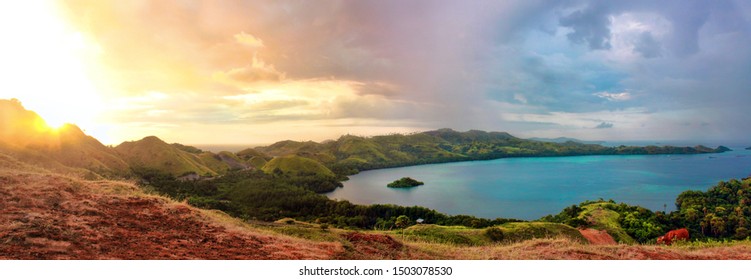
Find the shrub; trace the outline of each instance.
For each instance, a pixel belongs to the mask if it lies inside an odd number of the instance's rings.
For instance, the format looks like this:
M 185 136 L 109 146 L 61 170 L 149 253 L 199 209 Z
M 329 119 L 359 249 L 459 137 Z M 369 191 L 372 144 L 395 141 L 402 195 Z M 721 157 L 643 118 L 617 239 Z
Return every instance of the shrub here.
M 486 229 L 484 233 L 484 235 L 494 242 L 499 242 L 503 240 L 504 236 L 503 232 L 500 228 L 496 227 L 491 227 L 487 229 Z
M 749 231 L 747 228 L 743 227 L 740 227 L 736 229 L 734 238 L 741 240 L 747 238 L 749 235 Z

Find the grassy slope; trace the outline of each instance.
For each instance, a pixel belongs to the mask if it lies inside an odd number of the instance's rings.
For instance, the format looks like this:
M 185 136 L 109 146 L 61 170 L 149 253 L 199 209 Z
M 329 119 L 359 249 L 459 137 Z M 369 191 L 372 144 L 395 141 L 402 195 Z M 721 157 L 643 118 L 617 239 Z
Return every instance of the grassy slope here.
M 267 173 L 271 173 L 277 168 L 284 172 L 305 172 L 334 177 L 335 175 L 332 171 L 317 161 L 307 158 L 296 156 L 285 156 L 281 157 L 277 157 L 268 162 L 263 166 L 262 170 Z
M 25 109 L 19 102 L 11 100 L 0 100 L 0 152 L 10 155 L 20 161 L 46 167 L 60 172 L 85 175 L 98 178 L 97 174 L 111 176 L 125 175 L 128 171 L 128 165 L 122 160 L 110 149 L 92 137 L 86 135 L 75 125 L 67 124 L 57 129 L 50 128 L 42 118 L 34 112 Z
M 590 227 L 595 229 L 604 230 L 613 237 L 616 242 L 630 244 L 634 244 L 635 240 L 626 233 L 620 226 L 618 222 L 619 215 L 617 212 L 603 208 L 604 206 L 613 203 L 605 202 L 600 203 L 595 203 L 583 206 L 584 210 L 581 212 L 579 217 L 590 222 Z
M 249 164 L 253 167 L 257 169 L 262 169 L 264 165 L 268 162 L 267 161 L 265 158 L 258 156 L 256 156 L 251 158 L 246 162 Z
M 513 242 L 505 242 L 493 243 L 483 236 L 483 230 L 460 227 L 446 227 L 431 225 L 412 226 L 404 231 L 364 231 L 354 232 L 338 229 L 321 230 L 320 225 L 296 221 L 289 219 L 284 219 L 274 223 L 254 223 L 252 227 L 262 230 L 318 241 L 340 243 L 347 250 L 346 259 L 353 259 L 520 259 L 524 260 L 545 259 L 594 259 L 613 260 L 636 259 L 648 260 L 677 259 L 751 259 L 751 241 L 744 241 L 705 243 L 700 242 L 686 243 L 675 246 L 635 245 L 622 244 L 616 245 L 588 245 L 580 235 L 576 236 L 575 229 L 569 228 L 556 234 L 546 234 L 535 237 L 522 228 L 528 226 L 556 231 L 567 227 L 560 225 L 545 225 L 537 223 L 526 225 L 516 224 L 504 228 L 504 232 L 525 237 Z
M 339 243 L 312 241 L 254 229 L 246 224 L 218 212 L 201 210 L 162 197 L 145 194 L 132 183 L 112 181 L 88 181 L 43 171 L 32 171 L 4 158 L 0 160 L 4 168 L 0 170 L 0 193 L 4 199 L 0 201 L 0 259 L 226 259 L 325 259 L 340 258 L 348 252 Z
M 142 167 L 160 170 L 171 174 L 175 176 L 179 176 L 189 172 L 193 172 L 200 175 L 217 175 L 225 172 L 228 168 L 222 161 L 214 157 L 212 153 L 206 152 L 199 154 L 190 153 L 175 147 L 164 142 L 158 138 L 153 136 L 149 136 L 137 141 L 129 142 L 125 142 L 115 147 L 115 151 L 132 166 L 137 167 Z
M 476 246 L 493 244 L 495 242 L 485 235 L 486 229 L 478 229 L 456 226 L 420 225 L 415 225 L 408 228 L 404 231 L 404 235 L 407 240 L 452 244 L 457 245 L 469 245 Z M 503 232 L 503 238 L 502 243 L 512 243 L 539 238 L 563 238 L 578 242 L 587 243 L 578 230 L 566 225 L 554 223 L 536 222 L 515 222 L 513 223 L 506 223 L 497 227 Z
M 424 242 L 405 242 L 407 247 L 416 251 L 414 255 L 427 255 L 437 259 L 477 259 L 510 260 L 556 260 L 560 259 L 577 260 L 662 260 L 673 259 L 677 260 L 698 259 L 710 260 L 737 259 L 747 260 L 751 259 L 751 241 L 740 241 L 718 245 L 696 244 L 689 244 L 682 246 L 628 245 L 589 245 L 575 242 L 565 238 L 543 238 L 514 243 L 483 246 L 459 247 L 447 244 Z

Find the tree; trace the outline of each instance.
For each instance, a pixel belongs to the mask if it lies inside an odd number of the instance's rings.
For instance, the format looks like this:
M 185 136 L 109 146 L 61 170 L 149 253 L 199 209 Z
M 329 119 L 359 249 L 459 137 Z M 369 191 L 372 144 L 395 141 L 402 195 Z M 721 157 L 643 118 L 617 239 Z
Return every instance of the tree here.
M 404 240 L 404 229 L 408 226 L 409 226 L 411 222 L 409 218 L 405 215 L 402 215 L 398 216 L 395 222 L 395 224 L 397 227 L 402 229 L 402 237 Z
M 718 237 L 722 236 L 725 232 L 725 220 L 720 217 L 716 216 L 710 220 L 710 224 L 712 229 L 713 234 Z
M 693 208 L 689 208 L 684 211 L 684 215 L 687 220 L 691 222 L 696 222 L 699 218 L 700 212 L 697 210 Z
M 410 218 L 405 215 L 401 215 L 397 217 L 395 224 L 398 228 L 405 228 L 411 224 L 411 222 Z

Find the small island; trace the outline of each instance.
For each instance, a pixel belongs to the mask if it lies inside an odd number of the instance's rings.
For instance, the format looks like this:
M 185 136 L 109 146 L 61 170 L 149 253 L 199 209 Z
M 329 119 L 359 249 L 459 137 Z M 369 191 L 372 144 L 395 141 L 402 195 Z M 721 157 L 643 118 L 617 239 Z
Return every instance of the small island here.
M 408 188 L 415 187 L 420 185 L 424 185 L 424 182 L 418 181 L 412 178 L 408 177 L 404 177 L 400 179 L 388 184 L 387 187 L 392 188 Z

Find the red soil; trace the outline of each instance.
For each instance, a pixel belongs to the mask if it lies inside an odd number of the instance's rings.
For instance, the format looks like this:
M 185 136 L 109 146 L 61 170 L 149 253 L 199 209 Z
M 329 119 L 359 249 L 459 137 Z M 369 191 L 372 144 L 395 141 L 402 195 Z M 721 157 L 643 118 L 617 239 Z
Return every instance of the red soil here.
M 0 174 L 0 259 L 331 259 L 343 253 L 342 245 L 335 243 L 318 243 L 284 237 L 254 233 L 247 230 L 230 229 L 208 217 L 197 209 L 159 197 L 143 195 L 133 184 L 109 182 L 87 182 L 56 175 L 28 174 Z
M 618 243 L 604 230 L 598 230 L 590 228 L 588 229 L 579 229 L 579 231 L 591 244 L 596 245 L 613 245 Z
M 343 235 L 344 238 L 352 244 L 354 253 L 358 258 L 379 259 L 400 259 L 400 253 L 404 245 L 396 240 L 391 236 L 379 234 L 372 234 L 357 232 L 350 232 Z M 356 256 L 346 256 L 352 258 Z

